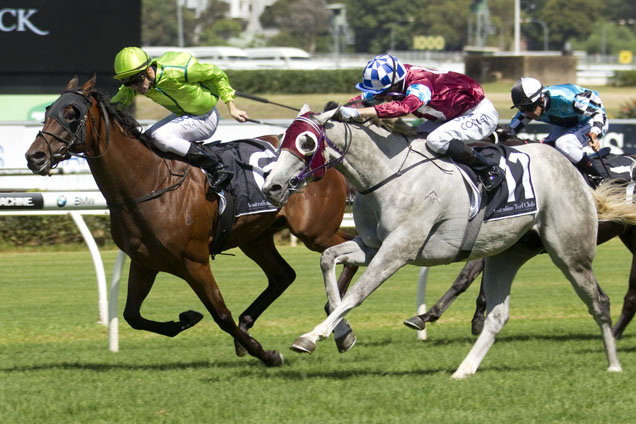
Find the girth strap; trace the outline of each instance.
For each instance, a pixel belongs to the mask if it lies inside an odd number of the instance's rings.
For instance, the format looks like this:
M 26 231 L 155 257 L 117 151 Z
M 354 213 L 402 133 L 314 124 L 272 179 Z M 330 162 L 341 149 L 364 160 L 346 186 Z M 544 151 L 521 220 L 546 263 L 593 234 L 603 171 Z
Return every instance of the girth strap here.
M 471 219 L 469 219 L 462 241 L 459 251 L 455 258 L 457 262 L 465 260 L 470 255 L 484 219 L 486 207 L 486 202 L 481 202 L 479 212 Z M 464 178 L 464 183 L 467 189 L 470 193 L 471 188 Z

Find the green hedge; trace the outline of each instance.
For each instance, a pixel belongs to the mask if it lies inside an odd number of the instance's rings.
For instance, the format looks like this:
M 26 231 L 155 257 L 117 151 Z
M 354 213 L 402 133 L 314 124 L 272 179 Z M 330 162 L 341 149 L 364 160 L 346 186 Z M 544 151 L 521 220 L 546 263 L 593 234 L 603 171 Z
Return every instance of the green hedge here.
M 248 70 L 241 71 L 235 70 L 225 70 L 233 87 L 237 90 L 252 93 L 300 94 L 321 93 L 334 93 L 351 92 L 353 86 L 360 81 L 362 71 L 358 69 L 343 69 L 339 70 Z
M 52 249 L 51 250 L 74 248 L 86 248 L 86 244 L 79 230 L 70 216 L 66 215 L 53 215 L 51 216 L 0 216 L 0 251 Z M 99 247 L 105 249 L 113 249 L 117 248 L 111 237 L 110 230 L 110 218 L 106 215 L 83 215 L 84 220 Z M 280 244 L 288 243 L 290 239 L 290 232 L 286 228 L 275 235 L 276 242 Z
M 54 246 L 78 244 L 84 244 L 83 237 L 70 216 L 66 215 L 51 215 L 47 216 L 0 216 L 0 249 L 11 249 L 23 247 L 31 247 Z M 84 219 L 98 246 L 108 248 L 115 247 L 110 234 L 110 221 L 108 216 L 100 215 L 96 216 L 86 215 Z
M 636 71 L 616 71 L 614 75 L 610 80 L 611 85 L 619 87 L 632 86 L 636 86 Z

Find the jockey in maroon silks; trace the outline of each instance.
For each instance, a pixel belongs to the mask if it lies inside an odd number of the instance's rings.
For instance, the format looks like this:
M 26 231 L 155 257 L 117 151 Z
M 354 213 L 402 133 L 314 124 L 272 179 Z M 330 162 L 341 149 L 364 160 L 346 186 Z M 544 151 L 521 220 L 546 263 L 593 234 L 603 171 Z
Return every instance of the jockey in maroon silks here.
M 433 70 L 406 64 L 402 65 L 397 58 L 390 55 L 381 55 L 368 62 L 363 72 L 363 80 L 355 86 L 363 93 L 348 102 L 358 107 L 341 107 L 339 113 L 343 119 L 368 118 L 372 117 L 387 118 L 401 117 L 410 114 L 427 120 L 417 128 L 418 132 L 426 133 L 427 146 L 436 153 L 445 154 L 470 166 L 477 172 L 486 189 L 491 190 L 497 187 L 504 179 L 503 171 L 498 165 L 471 148 L 468 144 L 488 137 L 495 131 L 498 121 L 498 113 L 492 103 L 484 95 L 483 88 L 476 82 L 464 74 L 448 71 Z

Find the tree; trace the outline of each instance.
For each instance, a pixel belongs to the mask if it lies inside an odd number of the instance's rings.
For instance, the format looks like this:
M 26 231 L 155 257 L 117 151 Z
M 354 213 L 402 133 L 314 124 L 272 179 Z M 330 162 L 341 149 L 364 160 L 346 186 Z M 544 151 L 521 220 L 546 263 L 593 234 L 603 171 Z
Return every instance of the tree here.
M 260 19 L 261 23 L 264 27 L 276 27 L 280 29 L 280 34 L 274 37 L 270 40 L 270 44 L 280 43 L 282 45 L 294 46 L 303 48 L 312 54 L 315 50 L 318 36 L 328 32 L 330 12 L 327 8 L 324 0 L 278 0 L 262 14 Z
M 206 8 L 196 20 L 196 32 L 197 44 L 204 45 L 227 45 L 230 38 L 239 36 L 243 29 L 243 25 L 241 22 L 231 19 L 225 17 L 229 9 L 229 4 L 221 0 L 209 0 Z
M 396 50 L 406 50 L 412 48 L 412 40 L 411 29 L 416 27 L 416 19 L 410 19 L 418 10 L 417 4 L 423 4 L 422 0 L 411 1 L 407 0 L 393 0 L 389 2 L 385 0 L 348 0 L 347 5 L 347 16 L 350 28 L 354 31 L 355 48 L 356 52 L 368 52 L 377 54 L 388 51 L 391 47 L 392 40 Z
M 174 46 L 178 45 L 178 28 L 176 4 L 177 0 L 142 0 L 142 45 L 163 45 Z M 184 40 L 184 45 L 191 45 L 194 34 L 192 30 L 195 26 L 194 15 L 189 9 L 182 8 Z
M 468 44 L 468 20 L 475 18 L 471 13 L 471 8 L 472 0 L 457 0 L 446 2 L 426 2 L 425 6 L 419 9 L 419 13 L 415 14 L 417 23 L 415 30 L 424 35 L 440 35 L 445 38 L 445 50 L 462 50 L 464 46 Z
M 550 38 L 553 46 L 561 49 L 568 40 L 587 39 L 591 33 L 599 16 L 602 17 L 605 7 L 603 3 L 594 1 L 584 0 L 547 0 L 540 14 L 540 18 L 548 25 L 550 32 Z

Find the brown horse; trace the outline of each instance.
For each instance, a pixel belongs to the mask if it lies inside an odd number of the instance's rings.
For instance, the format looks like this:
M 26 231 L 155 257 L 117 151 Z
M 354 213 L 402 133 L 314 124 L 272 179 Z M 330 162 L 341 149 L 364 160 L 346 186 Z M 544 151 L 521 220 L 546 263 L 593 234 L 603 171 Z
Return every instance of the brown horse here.
M 131 258 L 127 298 L 123 317 L 133 327 L 172 337 L 195 324 L 204 316 L 194 310 L 180 313 L 179 321 L 162 322 L 152 321 L 141 316 L 140 308 L 152 287 L 158 272 L 167 272 L 187 281 L 219 326 L 233 337 L 238 356 L 248 353 L 269 366 L 281 366 L 284 358 L 275 350 L 265 350 L 248 332 L 262 312 L 295 280 L 295 272 L 279 253 L 274 244 L 274 234 L 286 227 L 311 249 L 319 252 L 350 239 L 339 230 L 346 202 L 346 184 L 343 177 L 335 171 L 328 172 L 323 181 L 292 197 L 288 205 L 278 211 L 241 216 L 236 219 L 224 249 L 238 247 L 264 271 L 268 280 L 268 286 L 240 316 L 237 325 L 225 303 L 210 268 L 209 249 L 214 237 L 218 219 L 218 196 L 206 192 L 206 177 L 202 172 L 177 158 L 154 151 L 129 114 L 115 112 L 105 96 L 94 90 L 95 76 L 79 88 L 77 76 L 68 83 L 63 94 L 47 110 L 44 126 L 25 155 L 29 168 L 35 173 L 46 175 L 61 161 L 76 153 L 86 157 L 95 181 L 109 204 L 112 236 L 117 246 Z M 352 267 L 343 270 L 341 287 L 344 291 L 356 269 Z M 350 330 L 338 341 L 352 345 L 356 338 Z

